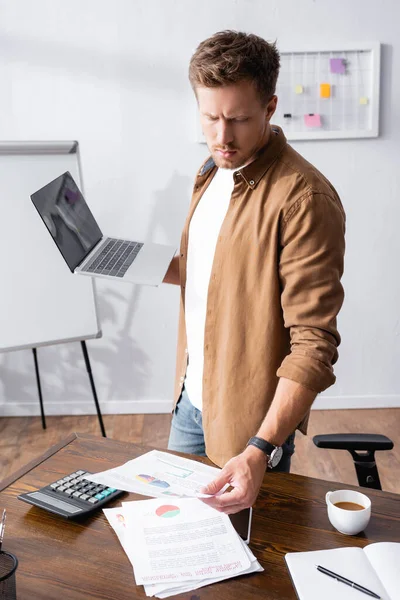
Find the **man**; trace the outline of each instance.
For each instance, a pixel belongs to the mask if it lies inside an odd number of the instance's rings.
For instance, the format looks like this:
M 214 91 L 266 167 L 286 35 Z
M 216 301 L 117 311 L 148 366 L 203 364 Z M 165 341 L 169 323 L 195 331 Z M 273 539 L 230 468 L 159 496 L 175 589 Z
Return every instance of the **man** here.
M 208 499 L 209 504 L 226 513 L 234 513 L 254 503 L 267 467 L 289 472 L 295 429 L 306 432 L 310 408 L 317 394 L 334 383 L 333 365 L 337 359 L 337 349 L 340 339 L 336 326 L 336 317 L 344 300 L 340 280 L 343 270 L 345 215 L 338 195 L 326 178 L 289 146 L 281 129 L 269 124 L 278 103 L 275 88 L 279 70 L 279 55 L 275 46 L 256 36 L 225 30 L 199 44 L 191 60 L 189 78 L 198 102 L 202 127 L 211 156 L 200 169 L 194 186 L 192 202 L 182 236 L 180 255 L 172 261 L 164 281 L 181 285 L 181 306 L 177 356 L 176 403 L 172 420 L 169 449 L 205 455 L 222 468 L 220 476 L 205 489 L 205 493 L 216 494 L 227 482 L 233 488 L 230 492 Z

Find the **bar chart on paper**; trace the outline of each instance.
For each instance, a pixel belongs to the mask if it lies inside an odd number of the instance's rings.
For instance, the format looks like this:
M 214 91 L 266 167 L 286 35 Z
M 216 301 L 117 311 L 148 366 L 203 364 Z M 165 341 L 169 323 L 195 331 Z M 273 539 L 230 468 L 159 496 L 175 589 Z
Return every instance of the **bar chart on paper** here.
M 289 140 L 342 138 L 375 137 L 378 135 L 379 99 L 380 43 L 373 44 L 356 44 L 322 50 L 296 51 L 291 52 L 281 51 L 281 68 L 276 91 L 278 98 L 278 106 L 271 122 L 281 126 Z

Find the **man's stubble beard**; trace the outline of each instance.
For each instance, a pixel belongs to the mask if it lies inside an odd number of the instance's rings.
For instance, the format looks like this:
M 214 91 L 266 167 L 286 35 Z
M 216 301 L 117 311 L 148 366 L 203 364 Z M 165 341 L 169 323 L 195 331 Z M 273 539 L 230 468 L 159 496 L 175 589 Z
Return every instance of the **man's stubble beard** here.
M 234 170 L 240 167 L 245 163 L 245 159 L 238 157 L 231 160 L 221 158 L 216 151 L 210 151 L 212 157 L 216 166 L 223 169 Z

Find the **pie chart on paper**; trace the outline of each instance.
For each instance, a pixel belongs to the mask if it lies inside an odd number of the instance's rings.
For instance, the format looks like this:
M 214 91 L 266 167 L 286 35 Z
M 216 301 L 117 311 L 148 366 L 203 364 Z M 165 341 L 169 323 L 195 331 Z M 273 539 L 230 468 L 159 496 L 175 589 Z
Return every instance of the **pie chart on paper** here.
M 157 516 L 164 518 L 170 518 L 178 516 L 180 513 L 180 508 L 174 505 L 161 505 L 155 511 Z
M 160 480 L 150 475 L 144 474 L 138 474 L 137 476 L 136 474 L 136 479 L 142 483 L 151 485 L 162 488 L 166 488 L 170 487 L 170 485 L 167 481 Z

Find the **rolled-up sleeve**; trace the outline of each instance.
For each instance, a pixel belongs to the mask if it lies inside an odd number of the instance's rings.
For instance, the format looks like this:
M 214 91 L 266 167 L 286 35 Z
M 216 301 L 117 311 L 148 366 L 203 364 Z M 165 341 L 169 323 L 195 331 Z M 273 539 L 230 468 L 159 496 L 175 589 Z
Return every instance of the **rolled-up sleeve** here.
M 323 391 L 335 382 L 333 366 L 338 357 L 337 348 L 341 340 L 337 328 L 337 316 L 343 303 L 344 293 L 340 280 L 343 272 L 345 241 L 345 215 L 339 198 L 320 193 L 309 192 L 295 203 L 283 218 L 280 243 L 280 277 L 282 290 L 281 299 L 285 327 L 290 329 L 291 351 L 285 358 L 277 372 L 278 377 L 284 377 L 295 381 L 316 392 Z

